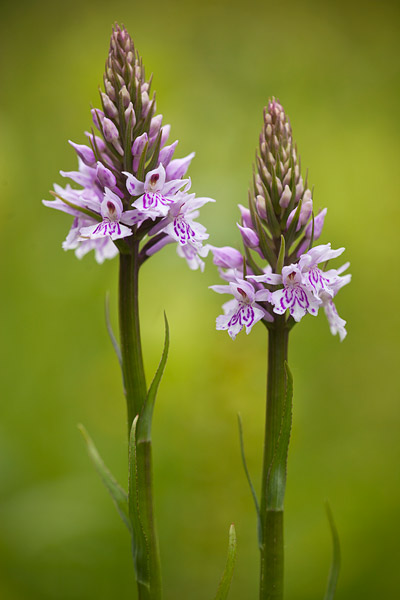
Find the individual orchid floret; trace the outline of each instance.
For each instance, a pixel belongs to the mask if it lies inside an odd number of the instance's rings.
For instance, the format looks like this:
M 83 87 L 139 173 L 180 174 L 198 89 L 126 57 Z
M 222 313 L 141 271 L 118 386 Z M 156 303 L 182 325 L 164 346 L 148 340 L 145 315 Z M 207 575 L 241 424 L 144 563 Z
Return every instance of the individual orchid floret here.
M 309 313 L 313 315 L 317 314 L 322 301 L 309 290 L 305 285 L 302 272 L 297 265 L 293 264 L 282 268 L 282 282 L 284 287 L 271 293 L 271 301 L 274 305 L 274 312 L 277 314 L 284 314 L 288 309 L 290 314 L 296 322 L 300 321 L 302 317 Z
M 128 172 L 122 172 L 127 176 L 126 187 L 131 196 L 140 196 L 131 205 L 153 220 L 158 217 L 162 217 L 167 215 L 170 207 L 174 202 L 173 196 L 185 185 L 189 183 L 189 180 L 176 179 L 166 183 L 166 175 L 164 167 L 161 163 L 157 168 L 147 173 L 144 182 L 138 180 L 135 176 Z
M 339 289 L 350 280 L 350 276 L 341 276 L 344 268 L 326 270 L 326 263 L 341 254 L 345 249 L 333 250 L 329 244 L 312 247 L 313 243 L 322 234 L 326 208 L 314 218 L 312 193 L 308 186 L 307 177 L 303 181 L 297 149 L 292 137 L 292 131 L 287 115 L 278 100 L 272 99 L 264 111 L 264 121 L 253 176 L 253 185 L 249 192 L 249 209 L 239 205 L 242 223 L 238 225 L 244 244 L 244 255 L 232 255 L 231 251 L 226 255 L 213 253 L 221 278 L 231 283 L 235 278 L 234 269 L 241 269 L 242 277 L 270 291 L 270 307 L 266 306 L 264 321 L 268 327 L 273 323 L 279 323 L 289 329 L 307 314 L 316 315 L 320 307 L 324 306 L 333 328 L 340 332 L 343 338 L 343 324 L 330 304 Z
M 129 236 L 133 233 L 131 228 L 121 224 L 121 220 L 132 224 L 132 216 L 135 216 L 134 211 L 128 211 L 123 215 L 123 205 L 119 197 L 106 187 L 104 199 L 101 204 L 101 215 L 103 219 L 100 223 L 87 227 L 83 227 L 80 231 L 80 239 L 95 239 L 105 237 L 109 237 L 114 240 Z
M 169 223 L 164 227 L 164 231 L 172 237 L 182 246 L 188 244 L 198 248 L 202 245 L 203 241 L 209 237 L 204 226 L 193 221 L 199 214 L 198 209 L 205 204 L 214 200 L 210 198 L 196 198 L 194 194 L 179 194 L 175 203 L 170 208 L 168 219 Z
M 245 327 L 248 335 L 254 324 L 264 318 L 265 314 L 265 310 L 256 303 L 270 300 L 270 293 L 267 289 L 263 289 L 256 291 L 251 283 L 238 277 L 234 282 L 230 282 L 229 285 L 218 285 L 210 286 L 211 289 L 218 293 L 224 293 L 233 294 L 234 298 L 223 305 L 224 315 L 217 316 L 216 325 L 217 330 L 227 330 L 231 338 L 235 339 L 238 333 Z
M 344 252 L 344 247 L 337 250 L 332 250 L 330 244 L 315 246 L 300 257 L 298 265 L 303 275 L 304 281 L 304 285 L 318 297 L 323 291 L 332 298 L 334 295 L 333 287 L 338 276 L 337 270 L 332 270 L 328 272 L 322 271 L 317 265 L 326 262 L 339 256 Z

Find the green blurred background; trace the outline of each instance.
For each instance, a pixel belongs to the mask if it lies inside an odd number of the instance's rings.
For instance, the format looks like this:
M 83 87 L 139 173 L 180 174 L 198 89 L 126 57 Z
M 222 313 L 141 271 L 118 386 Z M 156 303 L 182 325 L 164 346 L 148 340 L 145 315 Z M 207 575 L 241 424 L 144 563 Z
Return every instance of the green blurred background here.
M 0 598 L 7 600 L 95 600 L 136 598 L 128 536 L 88 459 L 76 423 L 84 423 L 111 469 L 123 483 L 126 475 L 125 411 L 118 368 L 104 325 L 104 295 L 110 289 L 113 320 L 116 324 L 117 261 L 98 266 L 91 255 L 80 261 L 60 248 L 71 220 L 40 205 L 54 182 L 64 183 L 57 171 L 75 169 L 76 161 L 67 139 L 82 143 L 90 121 L 89 105 L 96 104 L 113 21 L 126 24 L 154 79 L 159 111 L 172 126 L 172 137 L 180 140 L 178 156 L 197 151 L 190 172 L 196 194 L 214 196 L 218 202 L 203 209 L 202 218 L 215 245 L 239 244 L 237 203 L 245 203 L 265 103 L 271 94 L 280 98 L 290 117 L 304 167 L 308 167 L 317 208 L 329 207 L 323 241 L 345 247 L 354 282 L 341 292 L 336 305 L 348 324 L 348 337 L 342 344 L 331 336 L 324 316 L 305 319 L 293 332 L 289 357 L 295 383 L 294 425 L 290 454 L 286 509 L 286 598 L 294 600 L 318 600 L 323 596 L 332 548 L 323 503 L 330 500 L 341 536 L 343 561 L 337 600 L 395 598 L 400 594 L 399 549 L 400 528 L 398 326 L 399 276 L 395 268 L 399 221 L 399 13 L 395 3 L 211 1 L 192 3 L 181 0 L 142 2 L 73 1 L 65 2 L 1 2 L 0 155 L 1 249 L 0 560 Z M 212 599 L 224 564 L 229 524 L 236 523 L 239 548 L 231 600 L 257 598 L 258 558 L 254 510 L 240 462 L 236 413 L 242 413 L 249 466 L 258 489 L 261 465 L 267 340 L 262 325 L 233 341 L 213 328 L 222 300 L 206 288 L 219 280 L 211 262 L 204 273 L 191 272 L 170 246 L 142 268 L 141 309 L 146 368 L 150 378 L 159 360 L 163 335 L 163 309 L 168 313 L 172 335 L 170 358 L 158 399 L 154 423 L 155 488 L 166 600 Z

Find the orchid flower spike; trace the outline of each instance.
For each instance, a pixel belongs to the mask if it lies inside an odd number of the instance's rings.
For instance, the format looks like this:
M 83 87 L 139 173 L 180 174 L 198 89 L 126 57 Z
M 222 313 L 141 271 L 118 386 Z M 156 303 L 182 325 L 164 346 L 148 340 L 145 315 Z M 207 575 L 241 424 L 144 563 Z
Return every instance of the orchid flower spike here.
M 239 275 L 255 286 L 253 295 L 248 291 L 245 306 L 254 306 L 255 294 L 267 291 L 262 307 L 264 315 L 256 311 L 248 331 L 257 320 L 262 320 L 270 329 L 283 321 L 285 327 L 290 328 L 307 314 L 317 315 L 320 307 L 324 308 L 332 334 L 338 333 L 341 340 L 346 336 L 345 321 L 339 317 L 333 299 L 341 287 L 350 281 L 350 275 L 340 276 L 347 266 L 326 270 L 326 264 L 343 253 L 344 247 L 334 251 L 329 243 L 313 247 L 314 242 L 321 236 L 327 209 L 323 209 L 314 216 L 313 195 L 306 178 L 301 175 L 300 162 L 288 117 L 278 100 L 272 99 L 264 111 L 264 120 L 254 172 L 253 184 L 249 194 L 249 208 L 239 205 L 242 223 L 238 224 L 244 248 L 243 254 L 234 248 L 209 246 L 221 276 L 230 286 L 210 286 L 213 290 L 221 293 L 220 287 L 233 294 L 234 300 L 224 306 L 225 316 L 217 318 L 217 329 L 227 329 L 232 338 L 242 329 L 238 324 L 245 322 L 242 317 L 235 281 Z

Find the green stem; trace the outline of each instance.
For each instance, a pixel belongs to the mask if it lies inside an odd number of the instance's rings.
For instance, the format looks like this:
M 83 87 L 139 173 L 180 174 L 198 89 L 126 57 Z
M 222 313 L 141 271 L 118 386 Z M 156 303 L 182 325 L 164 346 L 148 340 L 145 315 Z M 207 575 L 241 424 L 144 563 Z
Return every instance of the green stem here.
M 274 325 L 269 328 L 267 394 L 267 400 L 262 483 L 260 513 L 262 538 L 261 549 L 260 588 L 260 600 L 283 600 L 283 567 L 284 561 L 283 538 L 283 507 L 278 509 L 268 506 L 268 491 L 269 480 L 268 476 L 281 428 L 285 399 L 285 387 L 286 383 L 285 368 L 288 352 L 288 329 L 286 325 L 284 316 L 276 317 Z
M 119 314 L 120 338 L 124 391 L 127 405 L 128 427 L 128 441 L 134 418 L 141 413 L 147 394 L 140 336 L 140 331 L 138 297 L 138 279 L 139 275 L 138 242 L 133 240 L 130 253 L 120 254 L 119 293 Z M 162 596 L 161 589 L 161 577 L 158 544 L 155 527 L 152 476 L 152 454 L 151 439 L 137 444 L 137 507 L 144 536 L 146 540 L 147 554 L 144 558 L 145 564 L 144 569 L 148 574 L 148 584 L 137 580 L 139 600 L 160 600 Z

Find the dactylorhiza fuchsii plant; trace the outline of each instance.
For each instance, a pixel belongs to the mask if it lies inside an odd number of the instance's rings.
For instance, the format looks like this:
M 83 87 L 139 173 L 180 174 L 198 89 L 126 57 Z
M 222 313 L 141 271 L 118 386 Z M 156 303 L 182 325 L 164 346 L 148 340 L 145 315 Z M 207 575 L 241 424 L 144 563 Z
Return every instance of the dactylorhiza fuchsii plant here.
M 210 286 L 215 292 L 234 296 L 223 305 L 223 314 L 216 318 L 217 330 L 226 330 L 233 340 L 243 328 L 248 334 L 257 322 L 262 322 L 268 330 L 268 369 L 266 421 L 261 496 L 259 502 L 247 469 L 243 446 L 242 424 L 239 418 L 241 446 L 245 470 L 255 502 L 258 521 L 258 537 L 261 560 L 260 577 L 260 600 L 283 600 L 283 517 L 287 459 L 291 427 L 293 381 L 288 366 L 288 343 L 289 333 L 293 326 L 308 314 L 316 316 L 320 309 L 324 310 L 332 334 L 338 334 L 342 341 L 346 335 L 345 322 L 338 314 L 334 301 L 339 290 L 350 281 L 350 274 L 344 274 L 350 263 L 334 268 L 328 268 L 328 263 L 342 254 L 345 248 L 332 249 L 330 243 L 314 246 L 314 242 L 321 236 L 327 208 L 314 215 L 312 192 L 300 173 L 300 160 L 293 142 L 291 126 L 283 108 L 277 100 L 272 99 L 264 111 L 264 121 L 247 208 L 239 205 L 241 218 L 238 224 L 244 247 L 244 254 L 234 248 L 207 246 L 225 284 Z M 327 507 L 334 543 L 334 556 L 325 599 L 332 600 L 335 591 L 339 565 L 339 548 L 337 536 L 330 511 Z
M 100 92 L 101 108 L 92 108 L 93 128 L 86 133 L 87 144 L 70 142 L 78 157 L 78 171 L 60 173 L 80 187 L 54 185 L 53 201 L 43 201 L 45 205 L 73 216 L 72 226 L 63 244 L 65 250 L 73 249 L 79 259 L 93 249 L 97 263 L 119 256 L 119 317 L 120 343 L 115 340 L 107 313 L 107 326 L 121 366 L 128 419 L 129 457 L 129 480 L 127 493 L 117 482 L 105 466 L 86 430 L 81 427 L 90 455 L 131 535 L 135 573 L 139 600 L 159 600 L 162 596 L 159 555 L 153 508 L 151 422 L 157 390 L 166 364 L 169 342 L 168 324 L 165 318 L 165 346 L 160 363 L 149 389 L 146 384 L 141 347 L 138 298 L 139 270 L 145 261 L 170 243 L 177 243 L 177 253 L 186 260 L 191 269 L 204 269 L 202 257 L 208 252 L 203 243 L 208 237 L 205 228 L 196 221 L 201 206 L 214 200 L 207 198 L 198 198 L 190 191 L 191 181 L 186 174 L 194 153 L 182 158 L 173 158 L 178 141 L 167 144 L 171 126 L 162 124 L 162 115 L 156 113 L 155 97 L 150 95 L 151 79 L 146 79 L 143 64 L 126 29 L 117 25 L 113 29 L 104 77 L 104 92 Z M 235 533 L 231 527 L 230 546 L 234 545 Z

